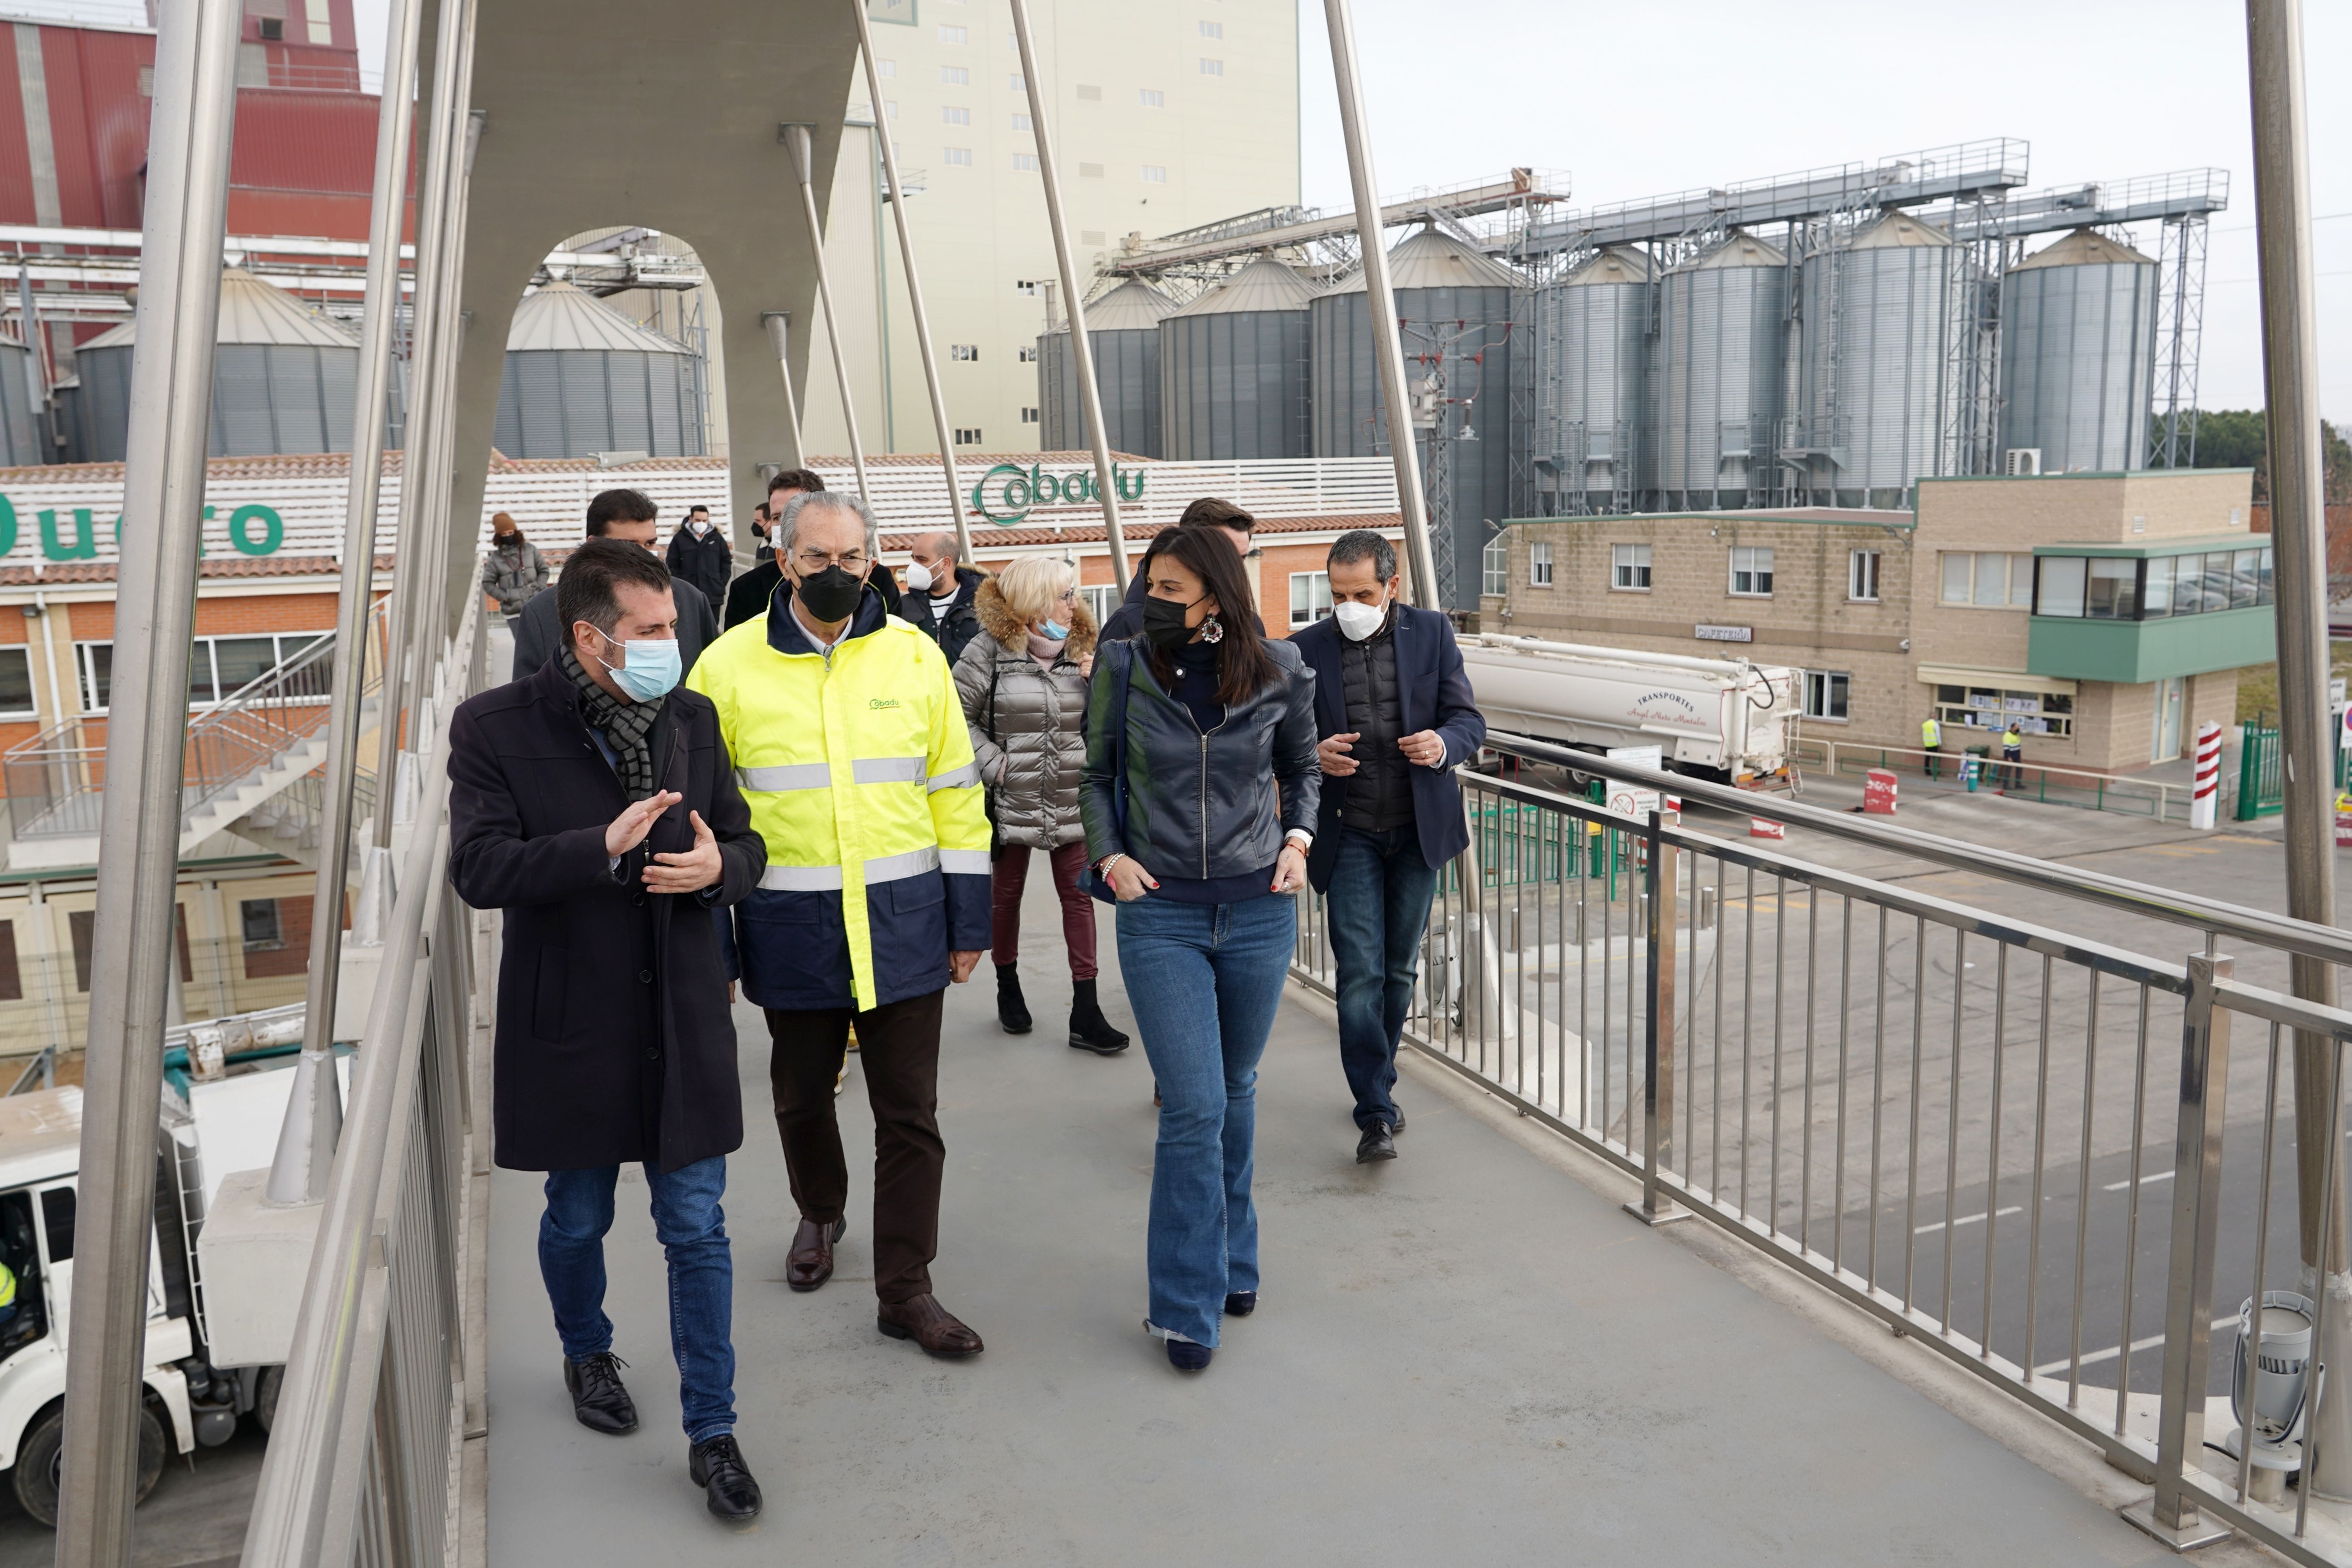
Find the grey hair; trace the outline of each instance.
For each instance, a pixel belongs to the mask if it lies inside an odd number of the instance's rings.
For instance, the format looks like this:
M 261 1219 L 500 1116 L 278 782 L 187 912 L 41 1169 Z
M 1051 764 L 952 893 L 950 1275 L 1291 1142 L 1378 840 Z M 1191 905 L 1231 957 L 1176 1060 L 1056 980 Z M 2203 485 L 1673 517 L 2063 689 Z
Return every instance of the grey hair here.
M 1341 535 L 1331 546 L 1327 560 L 1327 567 L 1369 559 L 1373 561 L 1379 577 L 1384 583 L 1394 577 L 1398 570 L 1396 552 L 1391 542 L 1379 533 L 1367 529 L 1355 529 Z
M 781 516 L 771 529 L 771 543 L 780 553 L 788 554 L 796 547 L 799 519 L 804 509 L 846 510 L 856 516 L 863 523 L 866 552 L 870 559 L 878 554 L 878 526 L 870 508 L 862 499 L 846 492 L 823 491 L 794 494 L 785 504 Z

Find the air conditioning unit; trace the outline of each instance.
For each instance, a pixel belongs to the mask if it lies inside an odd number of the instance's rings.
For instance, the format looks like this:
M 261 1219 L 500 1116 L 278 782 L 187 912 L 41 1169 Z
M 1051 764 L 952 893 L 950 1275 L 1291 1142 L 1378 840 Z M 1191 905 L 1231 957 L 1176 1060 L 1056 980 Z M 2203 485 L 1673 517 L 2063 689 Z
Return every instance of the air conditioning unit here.
M 2042 448 L 2011 448 L 2005 450 L 2004 474 L 2009 476 L 2039 476 L 2042 473 Z

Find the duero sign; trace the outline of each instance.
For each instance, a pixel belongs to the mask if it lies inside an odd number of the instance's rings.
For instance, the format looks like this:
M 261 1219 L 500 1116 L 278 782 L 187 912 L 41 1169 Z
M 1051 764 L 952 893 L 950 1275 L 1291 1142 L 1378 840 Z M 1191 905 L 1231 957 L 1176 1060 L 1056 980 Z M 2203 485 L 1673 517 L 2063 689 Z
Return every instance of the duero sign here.
M 1022 520 L 1034 507 L 1059 505 L 1080 505 L 1099 499 L 1098 485 L 1091 470 L 1078 470 L 1057 476 L 1043 472 L 1038 465 L 1024 468 L 1007 462 L 990 468 L 974 486 L 971 503 L 982 517 L 1000 526 L 1010 526 Z M 1145 475 L 1141 470 L 1127 471 L 1113 465 L 1113 480 L 1121 501 L 1139 501 L 1144 495 Z

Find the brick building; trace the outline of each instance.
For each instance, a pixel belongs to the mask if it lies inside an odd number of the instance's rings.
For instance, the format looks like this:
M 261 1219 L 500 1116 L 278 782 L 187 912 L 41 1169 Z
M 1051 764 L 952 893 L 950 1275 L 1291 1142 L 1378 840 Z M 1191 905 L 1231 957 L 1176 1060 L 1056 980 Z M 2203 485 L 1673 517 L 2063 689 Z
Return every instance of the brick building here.
M 1738 656 L 1803 669 L 1807 734 L 1914 747 L 1929 716 L 1943 723 L 1947 746 L 1990 737 L 1949 735 L 2019 722 L 2033 761 L 2100 772 L 2126 771 L 2182 755 L 2200 721 L 2231 722 L 2239 668 L 2274 657 L 2269 549 L 2250 528 L 2250 470 L 2191 470 L 1921 481 L 1914 509 L 1706 512 L 1518 521 L 1490 549 L 1481 622 L 1489 630 L 1657 652 Z

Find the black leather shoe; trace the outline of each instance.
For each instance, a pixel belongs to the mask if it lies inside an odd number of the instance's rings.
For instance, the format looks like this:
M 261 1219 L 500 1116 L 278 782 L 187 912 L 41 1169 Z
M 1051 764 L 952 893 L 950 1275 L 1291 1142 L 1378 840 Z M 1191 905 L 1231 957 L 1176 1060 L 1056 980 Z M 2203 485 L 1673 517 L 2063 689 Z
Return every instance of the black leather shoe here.
M 1376 1122 L 1361 1135 L 1356 1154 L 1357 1163 L 1368 1163 L 1396 1158 L 1397 1153 L 1390 1125 L 1384 1122 Z
M 1406 1128 L 1406 1122 L 1404 1114 L 1401 1109 L 1391 1106 L 1394 1111 L 1393 1121 L 1390 1124 L 1391 1134 L 1401 1134 Z
M 638 1419 L 633 1402 L 619 1375 L 619 1368 L 627 1364 L 609 1351 L 578 1362 L 565 1361 L 564 1384 L 572 1397 L 577 1419 L 590 1429 L 608 1435 L 625 1435 L 636 1429 Z
M 691 1482 L 705 1489 L 708 1510 L 720 1519 L 740 1521 L 757 1518 L 764 1503 L 760 1487 L 748 1469 L 733 1435 L 725 1434 L 689 1447 L 688 1473 Z
M 1203 1371 L 1211 1363 L 1213 1348 L 1192 1342 L 1171 1338 L 1166 1341 L 1168 1359 L 1172 1368 L 1185 1372 Z
M 1257 1291 L 1229 1292 L 1224 1301 L 1224 1312 L 1226 1316 L 1245 1317 L 1254 1312 L 1257 1305 Z
M 1100 1009 L 1097 996 L 1097 982 L 1091 978 L 1074 982 L 1074 999 L 1069 1019 L 1068 1042 L 1072 1047 L 1108 1056 L 1125 1050 L 1130 1042 L 1128 1035 L 1113 1027 Z

